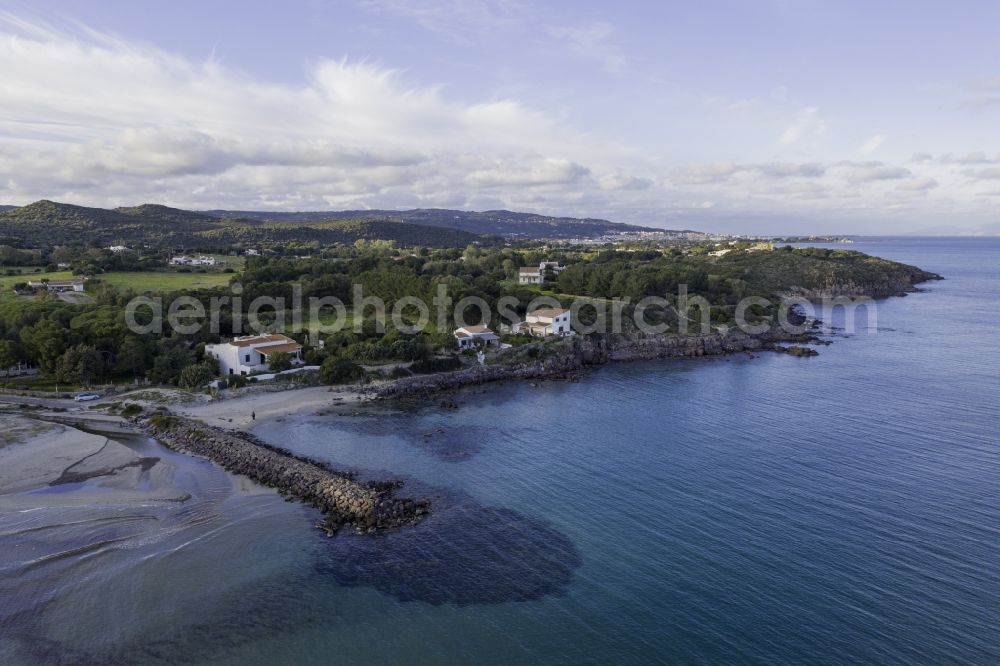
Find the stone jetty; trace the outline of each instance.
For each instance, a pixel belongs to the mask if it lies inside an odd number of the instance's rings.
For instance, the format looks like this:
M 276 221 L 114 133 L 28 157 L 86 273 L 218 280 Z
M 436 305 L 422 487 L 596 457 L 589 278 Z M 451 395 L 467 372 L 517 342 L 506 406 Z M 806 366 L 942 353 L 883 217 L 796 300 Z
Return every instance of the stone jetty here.
M 396 492 L 402 485 L 402 481 L 392 480 L 361 483 L 350 473 L 337 471 L 322 462 L 299 456 L 265 443 L 247 433 L 227 431 L 159 409 L 135 416 L 132 420 L 169 449 L 208 458 L 232 473 L 244 475 L 260 484 L 278 489 L 280 493 L 317 508 L 325 516 L 319 526 L 331 536 L 346 525 L 361 533 L 373 533 L 414 525 L 430 512 L 428 501 L 396 497 Z

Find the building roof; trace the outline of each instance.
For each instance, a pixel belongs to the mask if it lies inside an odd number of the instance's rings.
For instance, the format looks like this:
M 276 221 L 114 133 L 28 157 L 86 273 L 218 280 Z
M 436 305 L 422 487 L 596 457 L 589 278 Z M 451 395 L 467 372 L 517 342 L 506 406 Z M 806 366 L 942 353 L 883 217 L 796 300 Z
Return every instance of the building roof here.
M 555 318 L 569 311 L 563 308 L 543 308 L 534 311 L 528 314 L 539 317 Z
M 277 343 L 293 343 L 297 345 L 293 339 L 281 334 L 267 334 L 265 335 L 247 336 L 235 338 L 227 344 L 238 347 L 244 347 Z
M 467 326 L 456 330 L 454 334 L 459 335 L 463 333 L 467 335 L 494 335 L 494 332 L 486 326 L 482 325 L 478 325 L 476 326 Z
M 529 275 L 540 274 L 540 269 L 537 267 L 523 267 L 519 269 L 519 274 L 525 275 Z
M 267 356 L 277 352 L 293 352 L 301 349 L 301 345 L 292 341 L 291 343 L 277 344 L 269 345 L 257 350 L 262 355 Z
M 51 280 L 46 282 L 44 281 L 29 281 L 28 284 L 32 286 L 40 286 L 44 285 L 57 287 L 62 286 L 71 286 L 80 284 L 84 284 L 82 279 L 75 279 L 73 280 Z

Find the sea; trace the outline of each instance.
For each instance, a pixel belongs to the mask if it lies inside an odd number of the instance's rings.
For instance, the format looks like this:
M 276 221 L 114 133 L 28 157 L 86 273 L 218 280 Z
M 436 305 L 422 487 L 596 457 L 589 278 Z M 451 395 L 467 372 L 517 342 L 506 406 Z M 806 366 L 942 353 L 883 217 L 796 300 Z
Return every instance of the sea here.
M 998 664 L 1000 659 L 1000 347 L 994 315 L 1000 310 L 1000 239 L 994 238 L 867 238 L 845 247 L 912 264 L 945 276 L 910 295 L 877 301 L 877 324 L 850 331 L 843 321 L 829 320 L 819 356 L 803 358 L 771 353 L 608 365 L 574 380 L 510 383 L 462 393 L 457 410 L 430 404 L 373 412 L 291 415 L 257 425 L 254 433 L 268 441 L 372 478 L 404 479 L 401 494 L 431 498 L 435 514 L 416 527 L 376 537 L 342 533 L 330 539 L 316 528 L 317 512 L 234 478 L 208 462 L 169 452 L 147 438 L 125 442 L 145 456 L 160 456 L 190 497 L 185 502 L 105 505 L 67 501 L 63 507 L 0 512 L 0 664 L 763 664 Z M 85 498 L 101 481 L 92 480 L 56 490 Z

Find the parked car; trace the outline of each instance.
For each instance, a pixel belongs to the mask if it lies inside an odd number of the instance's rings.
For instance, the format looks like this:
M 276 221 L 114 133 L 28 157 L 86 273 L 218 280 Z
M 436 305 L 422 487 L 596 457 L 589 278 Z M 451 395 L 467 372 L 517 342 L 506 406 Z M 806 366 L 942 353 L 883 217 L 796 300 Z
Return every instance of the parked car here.
M 97 394 L 93 393 L 84 393 L 78 394 L 73 399 L 79 402 L 98 400 L 102 397 Z

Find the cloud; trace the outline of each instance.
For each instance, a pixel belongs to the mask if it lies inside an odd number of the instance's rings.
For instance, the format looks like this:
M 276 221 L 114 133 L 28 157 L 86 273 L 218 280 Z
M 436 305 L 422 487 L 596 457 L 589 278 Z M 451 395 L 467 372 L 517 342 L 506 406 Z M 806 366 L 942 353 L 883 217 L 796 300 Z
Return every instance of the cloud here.
M 1000 179 L 1000 167 L 989 167 L 991 168 L 975 169 L 969 169 L 962 171 L 962 174 L 971 179 L 976 180 L 996 180 Z
M 545 159 L 532 163 L 512 162 L 500 162 L 490 168 L 480 169 L 466 176 L 465 181 L 468 185 L 479 188 L 487 188 L 505 186 L 532 187 L 537 186 L 573 184 L 590 175 L 590 169 L 565 159 Z
M 8 35 L 0 35 L 0 87 L 4 92 L 0 132 L 0 176 L 4 199 L 17 203 L 47 196 L 95 204 L 149 200 L 201 206 L 329 207 L 330 202 L 382 206 L 397 202 L 433 204 L 482 187 L 515 201 L 524 200 L 517 188 L 550 188 L 542 205 L 556 210 L 578 200 L 585 180 L 594 192 L 645 190 L 652 182 L 629 178 L 628 149 L 587 136 L 511 99 L 465 102 L 446 99 L 437 86 L 411 86 L 402 72 L 364 62 L 320 61 L 310 69 L 306 85 L 284 86 L 260 83 L 212 62 L 195 63 L 152 48 L 86 35 L 23 30 L 7 23 Z M 608 164 L 607 171 L 596 170 L 589 164 Z
M 743 170 L 736 164 L 694 164 L 674 170 L 673 181 L 680 184 L 714 184 L 726 182 Z
M 883 135 L 877 134 L 868 139 L 859 147 L 858 152 L 865 155 L 870 154 L 877 150 L 885 141 L 886 139 Z
M 894 188 L 899 191 L 910 192 L 924 193 L 939 186 L 938 181 L 933 178 L 927 177 L 923 177 L 902 181 Z
M 914 153 L 907 162 L 914 164 L 930 164 L 934 162 L 934 156 L 929 153 L 920 152 L 922 153 Z
M 718 184 L 727 182 L 736 177 L 772 179 L 801 178 L 821 178 L 826 172 L 826 167 L 818 163 L 768 162 L 770 163 L 752 164 L 718 163 L 714 164 L 692 164 L 675 170 L 673 174 L 674 182 L 685 184 Z
M 376 14 L 397 16 L 410 21 L 429 31 L 436 33 L 457 44 L 466 45 L 475 44 L 478 38 L 485 34 L 493 34 L 507 31 L 523 23 L 523 9 L 520 4 L 511 0 L 422 0 L 418 2 L 403 0 L 362 0 L 361 5 Z
M 290 209 L 444 207 L 529 210 L 542 213 L 605 217 L 634 223 L 716 227 L 711 220 L 727 220 L 731 230 L 751 222 L 773 230 L 770 220 L 846 220 L 917 211 L 926 216 L 947 212 L 955 201 L 975 202 L 977 191 L 1000 179 L 988 169 L 997 162 L 987 154 L 919 155 L 904 167 L 881 161 L 837 161 L 856 150 L 854 145 L 819 150 L 815 140 L 827 130 L 817 108 L 781 102 L 784 149 L 773 146 L 777 118 L 762 99 L 759 111 L 739 111 L 738 130 L 710 144 L 644 141 L 663 126 L 619 133 L 605 121 L 583 132 L 560 107 L 552 113 L 520 98 L 488 96 L 464 99 L 442 86 L 418 84 L 407 72 L 365 61 L 323 59 L 312 63 L 299 84 L 274 84 L 211 60 L 197 61 L 155 48 L 84 30 L 70 32 L 0 19 L 0 202 L 19 204 L 45 197 L 101 207 L 155 201 L 188 208 Z M 449 3 L 442 0 L 411 9 L 429 29 L 460 33 L 486 11 L 498 27 L 523 18 L 517 5 L 502 2 L 474 2 L 449 19 Z M 582 32 L 562 32 L 557 46 L 615 41 L 611 29 L 593 23 Z M 410 12 L 409 5 L 383 0 L 370 5 L 372 12 Z M 676 102 L 686 113 L 703 111 L 702 96 L 691 95 Z M 885 194 L 896 185 L 901 194 L 888 203 L 901 207 L 888 212 Z M 631 137 L 638 145 L 628 146 L 602 132 Z M 733 138 L 738 135 L 756 138 L 756 147 Z M 534 28 L 536 36 L 549 30 L 543 21 Z M 701 154 L 718 156 L 698 163 Z
M 599 184 L 602 189 L 609 191 L 632 190 L 645 190 L 654 186 L 656 182 L 652 179 L 623 174 L 610 174 L 603 177 L 599 180 Z
M 778 138 L 779 145 L 788 146 L 810 136 L 816 136 L 824 134 L 828 128 L 825 121 L 820 117 L 818 107 L 808 107 L 801 110 L 794 119 L 786 128 Z
M 971 95 L 962 100 L 959 104 L 959 108 L 978 111 L 981 111 L 1000 104 L 1000 76 L 994 77 L 985 77 L 968 83 L 965 87 L 967 94 Z
M 581 26 L 572 26 L 550 27 L 548 31 L 550 35 L 564 41 L 575 56 L 584 60 L 597 62 L 604 71 L 614 73 L 621 72 L 625 67 L 627 60 L 622 50 L 610 41 L 614 31 L 613 25 L 603 22 L 595 22 Z
M 965 155 L 957 156 L 949 153 L 941 156 L 938 160 L 940 164 L 974 165 L 987 164 L 994 164 L 1000 162 L 1000 158 L 990 158 L 982 151 L 976 151 Z
M 746 167 L 747 170 L 756 171 L 765 176 L 773 178 L 803 177 L 810 178 L 815 178 L 823 176 L 826 172 L 826 167 L 818 163 L 813 162 L 805 163 L 776 162 L 774 163 L 768 163 Z
M 864 162 L 858 163 L 844 162 L 837 165 L 848 169 L 844 176 L 849 183 L 857 185 L 872 182 L 907 178 L 913 174 L 910 170 L 902 167 L 885 164 L 881 162 Z

